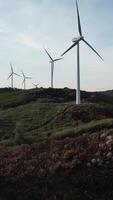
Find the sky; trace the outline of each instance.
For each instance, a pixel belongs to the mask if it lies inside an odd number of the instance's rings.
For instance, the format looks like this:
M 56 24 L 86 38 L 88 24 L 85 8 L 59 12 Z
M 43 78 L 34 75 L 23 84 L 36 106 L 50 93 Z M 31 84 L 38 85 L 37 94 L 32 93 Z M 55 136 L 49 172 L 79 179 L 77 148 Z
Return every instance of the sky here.
M 0 87 L 10 87 L 10 80 L 6 80 L 10 73 L 10 66 L 9 62 L 11 62 L 15 72 L 21 75 L 21 70 L 28 76 L 32 77 L 32 79 L 27 80 L 27 88 L 32 88 L 34 84 L 40 83 L 40 87 L 50 87 L 50 66 L 49 59 L 43 48 L 45 47 L 49 52 L 53 58 L 58 58 L 66 49 L 72 45 L 72 39 L 78 36 L 77 18 L 76 13 L 75 0 L 18 0 L 0 0 Z M 80 57 L 81 89 L 88 91 L 100 91 L 113 89 L 113 10 L 113 0 L 78 0 L 79 9 L 83 34 L 85 38 L 99 53 L 104 58 L 104 62 L 88 47 L 81 41 L 80 46 Z M 64 56 L 64 59 L 55 63 L 54 78 L 54 88 L 60 88 L 67 87 L 72 88 L 76 88 L 77 83 L 76 72 L 77 63 L 76 46 Z M 22 88 L 22 77 L 14 77 L 14 87 Z

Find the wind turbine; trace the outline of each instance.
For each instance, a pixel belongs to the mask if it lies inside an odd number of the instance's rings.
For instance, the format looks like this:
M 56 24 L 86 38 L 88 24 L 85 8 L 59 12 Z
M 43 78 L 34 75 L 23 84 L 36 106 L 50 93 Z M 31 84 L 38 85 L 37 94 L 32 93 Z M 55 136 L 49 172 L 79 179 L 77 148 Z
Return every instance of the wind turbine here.
M 18 75 L 18 74 L 14 72 L 12 65 L 12 63 L 10 63 L 11 69 L 11 73 L 7 79 L 11 78 L 11 88 L 13 88 L 14 76 L 15 75 L 20 77 L 20 75 Z
M 22 85 L 24 85 L 24 89 L 26 89 L 26 79 L 31 79 L 31 77 L 24 76 L 26 75 L 23 73 L 23 72 L 22 70 L 23 80 Z
M 31 83 L 37 88 L 38 88 L 38 85 L 40 84 L 35 84 Z
M 50 59 L 51 67 L 51 88 L 53 88 L 53 78 L 54 68 L 54 64 L 55 62 L 63 59 L 64 58 L 61 58 L 53 59 L 47 50 L 44 48 L 45 52 L 46 52 Z
M 79 45 L 80 41 L 82 41 L 92 49 L 99 57 L 103 60 L 103 59 L 93 47 L 85 40 L 83 35 L 82 32 L 81 24 L 80 19 L 79 10 L 77 0 L 75 0 L 77 13 L 78 25 L 78 29 L 79 35 L 78 37 L 73 39 L 72 42 L 74 43 L 60 56 L 62 56 L 72 49 L 74 47 L 77 45 L 77 84 L 76 99 L 76 104 L 80 104 L 80 99 L 81 101 L 80 96 L 80 56 Z

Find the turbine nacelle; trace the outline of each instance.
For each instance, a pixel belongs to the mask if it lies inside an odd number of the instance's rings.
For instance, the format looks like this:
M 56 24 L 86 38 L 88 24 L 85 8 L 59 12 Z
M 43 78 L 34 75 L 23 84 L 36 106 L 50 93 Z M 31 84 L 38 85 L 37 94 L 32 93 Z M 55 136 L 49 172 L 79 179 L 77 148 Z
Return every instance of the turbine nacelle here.
M 75 36 L 72 40 L 73 43 L 77 42 L 78 38 L 76 37 Z
M 84 39 L 83 36 L 78 36 L 80 37 L 76 37 L 72 39 L 72 42 L 75 43 L 80 41 Z
M 63 59 L 64 58 L 57 58 L 59 59 L 50 60 L 49 63 L 51 63 L 51 64 L 55 62 Z
M 50 60 L 49 63 L 53 63 L 54 61 L 55 60 Z

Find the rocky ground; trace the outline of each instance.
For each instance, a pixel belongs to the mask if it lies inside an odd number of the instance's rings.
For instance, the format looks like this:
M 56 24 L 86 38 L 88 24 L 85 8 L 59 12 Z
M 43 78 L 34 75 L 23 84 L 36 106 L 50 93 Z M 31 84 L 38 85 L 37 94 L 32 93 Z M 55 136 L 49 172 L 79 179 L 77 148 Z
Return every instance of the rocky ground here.
M 82 134 L 82 136 L 77 136 L 73 138 L 65 138 L 64 140 L 56 141 L 46 141 L 29 145 L 22 145 L 17 147 L 13 147 L 1 150 L 0 155 L 0 186 L 1 190 L 0 192 L 0 196 L 2 200 L 7 200 L 11 199 L 18 200 L 24 199 L 25 200 L 34 199 L 32 200 L 38 199 L 43 200 L 47 199 L 56 200 L 69 200 L 73 199 L 82 200 L 88 199 L 97 200 L 109 200 L 113 199 L 113 129 L 108 130 L 103 130 L 99 132 Z

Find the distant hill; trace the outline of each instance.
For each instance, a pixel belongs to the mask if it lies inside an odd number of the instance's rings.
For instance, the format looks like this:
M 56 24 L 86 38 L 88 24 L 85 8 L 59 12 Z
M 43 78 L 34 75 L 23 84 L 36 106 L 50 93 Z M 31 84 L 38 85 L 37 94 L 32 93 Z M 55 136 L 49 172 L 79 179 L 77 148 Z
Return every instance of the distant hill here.
M 0 91 L 0 108 L 4 109 L 12 107 L 15 107 L 26 104 L 30 102 L 37 101 L 44 102 L 58 102 L 56 103 L 65 102 L 75 102 L 76 96 L 76 91 L 72 89 L 67 88 L 61 89 L 55 89 L 47 88 L 49 89 L 42 88 L 26 90 L 15 89 L 9 88 L 1 88 Z M 113 90 L 109 90 L 111 91 L 97 92 L 91 92 L 81 91 L 81 95 L 82 103 L 103 103 L 112 104 L 113 102 Z

